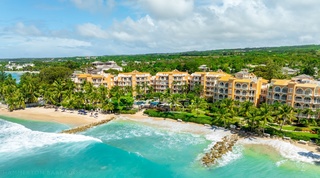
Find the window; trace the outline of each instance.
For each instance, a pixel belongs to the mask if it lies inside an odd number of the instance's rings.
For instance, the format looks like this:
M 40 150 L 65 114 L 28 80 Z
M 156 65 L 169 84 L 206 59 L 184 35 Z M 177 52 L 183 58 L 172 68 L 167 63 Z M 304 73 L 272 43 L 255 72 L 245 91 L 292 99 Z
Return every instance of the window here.
M 277 86 L 277 87 L 274 88 L 275 93 L 276 92 L 280 92 L 281 90 L 281 88 Z
M 291 87 L 289 90 L 289 93 L 292 93 L 293 91 L 293 89 Z
M 277 93 L 275 94 L 274 95 L 274 99 L 280 99 L 280 95 Z
M 285 86 L 282 90 L 283 93 L 287 93 L 288 92 L 288 88 L 286 87 Z
M 285 94 L 281 96 L 281 100 L 287 100 L 287 95 Z
M 288 95 L 288 100 L 292 100 L 292 95 Z
M 299 87 L 296 91 L 296 94 L 303 94 L 305 92 L 300 88 Z
M 312 95 L 312 90 L 311 89 L 307 89 L 305 92 L 305 95 Z
M 305 104 L 306 103 L 310 103 L 311 102 L 311 98 L 307 97 L 305 98 L 304 99 Z

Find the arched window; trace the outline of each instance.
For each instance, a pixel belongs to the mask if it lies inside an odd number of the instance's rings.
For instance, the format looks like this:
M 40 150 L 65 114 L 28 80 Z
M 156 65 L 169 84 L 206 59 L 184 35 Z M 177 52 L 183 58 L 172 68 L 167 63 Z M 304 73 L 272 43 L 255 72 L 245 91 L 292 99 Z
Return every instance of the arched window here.
M 305 108 L 310 108 L 310 105 L 309 104 L 305 104 L 304 107 Z
M 228 94 L 228 89 L 225 89 L 225 92 L 223 93 Z
M 280 95 L 277 93 L 275 94 L 274 95 L 274 99 L 280 99 Z
M 296 91 L 296 94 L 304 94 L 304 91 L 300 88 L 299 87 Z
M 241 84 L 237 83 L 236 86 L 236 88 L 241 88 Z
M 309 103 L 311 102 L 311 98 L 307 97 L 305 97 L 304 100 L 304 102 Z
M 240 90 L 236 90 L 236 94 L 240 94 Z
M 238 101 L 241 99 L 239 98 L 241 97 L 237 96 L 236 95 L 235 100 L 239 100 Z
M 225 85 L 225 87 L 228 87 L 229 86 L 227 82 Z
M 305 94 L 306 95 L 312 95 L 312 90 L 310 89 L 306 89 Z
M 244 89 L 245 89 L 249 86 L 247 84 L 243 84 L 242 87 Z
M 225 91 L 223 89 L 219 89 L 219 93 L 223 93 Z
M 288 95 L 284 94 L 281 96 L 281 100 L 287 100 L 287 96 Z
M 223 95 L 219 95 L 219 99 L 223 99 L 224 98 Z
M 222 83 L 221 81 L 219 85 L 223 87 L 224 85 L 223 81 Z
M 285 86 L 282 90 L 283 93 L 287 93 L 288 92 L 288 88 L 286 87 Z
M 274 88 L 275 93 L 276 92 L 280 92 L 281 90 L 281 88 L 277 86 L 277 87 Z
M 242 97 L 241 100 L 242 101 L 246 101 L 246 97 Z
M 295 101 L 300 102 L 302 101 L 302 97 L 297 96 L 296 98 L 295 96 Z
M 242 91 L 242 95 L 246 95 L 248 93 L 246 91 Z

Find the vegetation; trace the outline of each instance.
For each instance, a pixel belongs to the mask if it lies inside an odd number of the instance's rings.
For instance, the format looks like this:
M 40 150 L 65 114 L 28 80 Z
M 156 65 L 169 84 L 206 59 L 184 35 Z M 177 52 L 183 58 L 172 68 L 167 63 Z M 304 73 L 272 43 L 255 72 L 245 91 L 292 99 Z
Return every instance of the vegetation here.
M 166 102 L 167 106 L 158 110 L 147 110 L 146 114 L 157 117 L 162 117 L 206 124 L 214 124 L 228 128 L 232 123 L 242 129 L 261 134 L 266 133 L 289 136 L 295 139 L 315 139 L 319 138 L 314 132 L 320 133 L 317 129 L 320 122 L 318 117 L 320 112 L 309 110 L 295 110 L 290 106 L 278 104 L 270 105 L 263 104 L 258 108 L 248 102 L 241 103 L 227 99 L 217 102 L 207 101 L 201 97 L 202 86 L 196 86 L 192 91 L 184 85 L 182 94 L 172 94 L 170 89 L 163 93 L 154 93 L 152 86 L 143 86 L 134 88 L 128 87 L 122 88 L 117 86 L 110 89 L 103 86 L 95 87 L 90 83 L 84 83 L 76 86 L 69 76 L 76 70 L 83 70 L 90 66 L 92 61 L 107 61 L 112 60 L 121 66 L 125 60 L 124 72 L 130 72 L 134 70 L 151 73 L 153 75 L 161 71 L 170 71 L 174 69 L 191 73 L 198 71 L 199 65 L 207 65 L 208 70 L 213 70 L 221 69 L 229 73 L 239 72 L 243 68 L 248 68 L 258 76 L 267 79 L 278 78 L 282 79 L 291 77 L 281 72 L 281 67 L 291 67 L 309 75 L 316 75 L 316 67 L 320 68 L 319 58 L 320 54 L 320 45 L 303 46 L 271 48 L 238 49 L 206 51 L 197 51 L 169 54 L 156 54 L 119 56 L 79 57 L 52 59 L 32 59 L 31 61 L 35 66 L 20 70 L 40 71 L 39 75 L 27 73 L 22 76 L 19 84 L 12 77 L 3 72 L 9 59 L 0 61 L 0 102 L 8 104 L 9 110 L 22 109 L 29 104 L 44 101 L 44 103 L 72 109 L 101 109 L 102 112 L 133 113 L 132 106 L 134 102 L 133 92 L 137 93 L 137 99 L 158 99 L 162 104 Z M 10 61 L 23 64 L 29 62 L 31 59 L 10 59 Z M 296 132 L 287 131 L 287 124 L 294 124 Z M 109 70 L 108 72 L 116 75 L 119 71 Z M 311 128 L 309 133 L 303 131 L 307 128 Z

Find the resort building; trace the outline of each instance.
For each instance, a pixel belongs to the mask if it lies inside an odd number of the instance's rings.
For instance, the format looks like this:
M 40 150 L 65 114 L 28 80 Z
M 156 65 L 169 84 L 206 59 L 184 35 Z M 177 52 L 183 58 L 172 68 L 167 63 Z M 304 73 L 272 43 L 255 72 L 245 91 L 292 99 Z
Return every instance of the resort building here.
M 227 75 L 222 77 L 217 80 L 217 84 L 214 91 L 214 97 L 213 101 L 216 101 L 228 98 L 241 102 L 243 102 L 247 101 L 251 102 L 255 105 L 259 105 L 259 103 L 264 101 L 264 97 L 265 95 L 261 92 L 266 90 L 268 81 L 261 78 L 256 77 L 253 73 L 249 73 L 248 70 L 244 69 L 243 70 L 235 74 L 235 77 L 230 76 Z
M 133 88 L 134 90 L 134 95 L 139 94 L 135 92 L 142 92 L 147 93 L 149 89 L 151 78 L 151 77 L 150 73 L 146 73 L 137 71 L 135 69 L 135 71 L 127 73 L 119 73 L 117 77 L 115 78 L 116 84 L 117 85 L 121 87 L 126 87 L 128 86 Z
M 102 85 L 110 89 L 114 86 L 114 76 L 109 74 L 102 75 L 84 74 L 75 74 L 75 77 L 71 79 L 78 85 L 79 85 L 83 84 L 86 80 L 86 82 L 89 82 L 93 84 L 93 86 L 98 87 L 101 85 Z
M 273 79 L 269 85 L 268 93 L 267 98 L 267 103 L 272 104 L 277 102 L 281 103 L 285 103 L 295 108 L 300 109 L 311 109 L 313 110 L 320 109 L 320 82 L 315 80 L 311 76 L 305 75 L 300 75 L 289 80 L 283 80 Z
M 216 71 L 218 72 L 196 72 L 190 75 L 190 90 L 195 90 L 197 86 L 198 88 L 199 86 L 202 91 L 202 95 L 207 98 L 211 98 L 213 97 L 215 92 L 215 88 L 217 87 L 218 81 L 219 79 L 224 78 L 228 79 L 233 76 L 230 76 L 232 75 L 226 73 L 221 70 Z
M 186 72 L 181 72 L 177 70 L 174 70 L 170 72 L 161 72 L 157 73 L 155 77 L 153 78 L 152 83 L 156 92 L 164 92 L 168 89 L 170 89 L 172 93 L 182 93 L 183 91 L 184 90 L 188 88 L 189 80 L 189 74 Z

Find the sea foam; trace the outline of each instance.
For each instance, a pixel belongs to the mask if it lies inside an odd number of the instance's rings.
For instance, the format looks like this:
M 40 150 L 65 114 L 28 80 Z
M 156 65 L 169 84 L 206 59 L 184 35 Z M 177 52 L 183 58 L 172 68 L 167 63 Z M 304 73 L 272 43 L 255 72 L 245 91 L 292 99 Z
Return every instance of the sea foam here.
M 240 141 L 241 144 L 259 144 L 266 145 L 270 146 L 274 148 L 280 153 L 282 157 L 286 158 L 292 161 L 297 161 L 309 163 L 319 162 L 320 160 L 320 155 L 315 153 L 310 152 L 307 150 L 296 146 L 290 143 L 280 140 L 266 139 L 268 140 L 256 138 L 252 139 L 247 138 Z
M 0 153 L 12 153 L 17 152 L 23 150 L 25 151 L 30 149 L 42 147 L 46 146 L 60 143 L 81 142 L 87 141 L 98 142 L 103 142 L 100 140 L 92 137 L 80 135 L 61 134 L 55 133 L 49 133 L 37 131 L 33 131 L 27 128 L 22 125 L 6 121 L 0 119 Z

